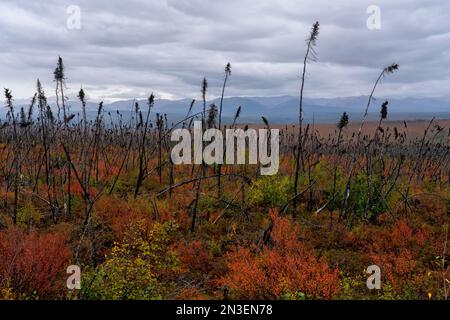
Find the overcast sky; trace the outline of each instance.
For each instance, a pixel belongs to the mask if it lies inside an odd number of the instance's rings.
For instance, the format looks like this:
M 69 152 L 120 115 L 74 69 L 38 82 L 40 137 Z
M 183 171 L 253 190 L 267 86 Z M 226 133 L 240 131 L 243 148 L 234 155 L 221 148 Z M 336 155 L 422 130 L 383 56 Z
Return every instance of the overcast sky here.
M 308 66 L 308 80 L 304 93 L 310 97 L 331 97 L 365 95 L 370 91 L 372 83 L 383 66 L 396 62 L 400 64 L 400 72 L 385 79 L 379 93 L 397 97 L 432 97 L 447 96 L 450 88 L 450 1 L 446 0 L 228 0 L 115 0 L 103 1 L 81 0 L 66 1 L 0 0 L 0 87 L 9 87 L 17 98 L 30 98 L 34 92 L 36 78 L 40 78 L 49 97 L 54 93 L 53 72 L 59 54 L 63 57 L 66 67 L 67 84 L 71 98 L 82 85 L 90 99 L 106 101 L 129 98 L 143 98 L 153 91 L 160 98 L 200 98 L 200 82 L 204 76 L 209 80 L 211 97 L 219 95 L 224 67 L 228 61 L 232 66 L 232 74 L 227 91 L 228 96 L 254 96 L 297 95 L 301 63 L 305 50 L 305 40 L 313 22 L 319 20 L 321 27 L 317 45 L 318 61 Z M 366 23 L 370 15 L 366 11 L 369 5 L 377 5 L 381 10 L 381 30 L 368 30 Z M 73 17 L 66 12 L 69 5 L 78 5 L 81 11 L 81 29 L 67 28 L 67 19 Z

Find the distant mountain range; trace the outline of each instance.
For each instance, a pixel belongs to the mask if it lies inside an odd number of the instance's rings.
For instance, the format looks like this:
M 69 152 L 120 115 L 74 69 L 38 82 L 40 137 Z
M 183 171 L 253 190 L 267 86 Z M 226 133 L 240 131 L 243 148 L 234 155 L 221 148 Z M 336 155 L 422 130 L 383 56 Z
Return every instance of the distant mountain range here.
M 291 96 L 276 96 L 274 97 L 229 97 L 224 99 L 222 116 L 225 123 L 232 121 L 237 108 L 241 105 L 241 112 L 238 123 L 261 123 L 261 115 L 268 119 L 270 123 L 276 124 L 285 123 L 296 123 L 298 120 L 299 98 Z M 304 98 L 304 122 L 335 123 L 343 112 L 348 112 L 351 121 L 359 122 L 362 118 L 368 97 L 365 96 L 330 98 Z M 410 98 L 388 99 L 388 120 L 427 120 L 433 117 L 440 118 L 450 118 L 450 99 Z M 152 110 L 153 118 L 155 113 L 166 114 L 170 121 L 176 121 L 182 119 L 187 113 L 192 100 L 188 99 L 174 100 L 157 99 Z M 147 100 L 123 100 L 103 105 L 105 112 L 110 112 L 114 119 L 116 111 L 122 113 L 125 119 L 130 118 L 134 111 L 134 105 L 137 101 L 141 109 L 147 111 Z M 369 120 L 374 120 L 378 118 L 380 107 L 385 99 L 378 97 L 372 103 L 369 112 Z M 80 113 L 82 104 L 78 101 L 69 101 L 65 104 L 70 106 L 72 113 Z M 87 108 L 90 118 L 94 116 L 98 107 L 98 103 L 88 102 Z M 203 108 L 203 101 L 195 101 L 191 114 L 201 112 Z M 18 109 L 22 106 L 27 107 L 28 103 L 23 100 L 16 100 L 15 105 Z M 212 102 L 219 106 L 220 98 L 207 102 L 207 109 Z M 2 107 L 0 116 L 4 116 L 6 110 Z M 50 104 L 53 108 L 56 104 L 50 99 Z

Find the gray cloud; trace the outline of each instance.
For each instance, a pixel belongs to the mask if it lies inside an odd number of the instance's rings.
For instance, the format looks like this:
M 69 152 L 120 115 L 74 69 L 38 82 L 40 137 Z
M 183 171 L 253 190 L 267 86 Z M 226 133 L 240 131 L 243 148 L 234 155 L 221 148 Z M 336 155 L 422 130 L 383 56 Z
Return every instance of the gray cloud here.
M 224 65 L 230 60 L 233 68 L 227 95 L 270 95 L 297 94 L 300 65 L 305 49 L 304 41 L 313 22 L 319 19 L 321 28 L 317 49 L 319 61 L 309 67 L 306 95 L 313 97 L 335 97 L 367 94 L 381 67 L 396 61 L 402 66 L 398 73 L 385 79 L 379 93 L 395 96 L 446 96 L 450 78 L 450 2 L 442 0 L 366 0 L 263 0 L 259 1 L 249 0 L 209 1 L 204 0 L 100 1 L 77 0 L 61 1 L 2 0 L 0 10 L 3 14 L 0 20 L 0 86 L 11 88 L 16 97 L 25 98 L 33 95 L 36 78 L 40 78 L 50 95 L 53 91 L 52 72 L 59 54 L 65 59 L 69 93 L 73 96 L 82 85 L 91 99 L 106 99 L 141 98 L 153 91 L 159 96 L 173 98 L 199 98 L 200 82 L 204 76 L 210 81 L 210 96 L 219 95 Z M 372 31 L 366 28 L 367 7 L 374 4 L 381 8 L 382 30 Z M 81 10 L 81 30 L 69 30 L 66 26 L 68 5 L 78 5 Z

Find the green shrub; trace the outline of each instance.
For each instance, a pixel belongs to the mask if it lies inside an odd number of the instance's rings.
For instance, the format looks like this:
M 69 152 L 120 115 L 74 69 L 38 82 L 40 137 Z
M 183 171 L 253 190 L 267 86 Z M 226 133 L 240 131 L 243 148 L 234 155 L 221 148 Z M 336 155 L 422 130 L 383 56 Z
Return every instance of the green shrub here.
M 132 226 L 121 243 L 115 243 L 105 262 L 99 267 L 97 272 L 93 272 L 85 277 L 82 289 L 85 293 L 84 297 L 91 299 L 136 299 L 140 300 L 163 299 L 166 291 L 171 285 L 170 281 L 166 283 L 160 280 L 162 275 L 175 272 L 178 267 L 178 259 L 174 251 L 170 250 L 171 237 L 178 228 L 173 222 L 154 223 L 148 231 L 144 221 L 140 221 Z
M 379 175 L 371 177 L 371 183 L 370 194 L 369 192 L 367 181 L 367 176 L 361 172 L 354 177 L 350 195 L 348 202 L 348 206 L 354 210 L 356 214 L 356 216 L 365 219 L 372 219 L 389 209 L 387 203 L 388 199 L 384 200 L 380 195 L 383 194 L 382 185 L 382 181 Z M 370 199 L 368 202 L 368 197 L 370 195 Z
M 26 225 L 35 224 L 39 223 L 42 218 L 42 216 L 41 212 L 37 209 L 35 207 L 32 202 L 28 202 L 25 206 L 21 207 L 18 211 L 17 217 L 17 221 L 22 224 Z
M 292 184 L 289 177 L 280 177 L 275 175 L 273 176 L 263 176 L 254 182 L 249 192 L 249 203 L 254 206 L 279 207 L 285 204 L 293 193 Z

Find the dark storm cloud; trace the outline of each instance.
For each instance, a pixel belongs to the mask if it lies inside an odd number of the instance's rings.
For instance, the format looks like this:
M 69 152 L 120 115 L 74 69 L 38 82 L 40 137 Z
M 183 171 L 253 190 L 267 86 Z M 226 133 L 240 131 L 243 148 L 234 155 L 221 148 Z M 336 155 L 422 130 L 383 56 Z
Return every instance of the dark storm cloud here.
M 366 94 L 380 69 L 389 63 L 398 62 L 401 66 L 401 71 L 385 80 L 379 93 L 401 96 L 443 96 L 450 84 L 450 2 L 442 0 L 401 0 L 397 1 L 379 0 L 313 1 L 277 0 L 244 0 L 210 1 L 203 0 L 101 1 L 74 0 L 66 1 L 4 1 L 0 2 L 0 24 L 0 86 L 11 88 L 17 97 L 25 98 L 32 95 L 36 78 L 40 78 L 49 93 L 53 91 L 52 73 L 58 55 L 62 56 L 66 64 L 69 89 L 72 94 L 82 86 L 92 99 L 117 99 L 143 97 L 153 91 L 163 97 L 199 97 L 200 80 L 205 76 L 210 81 L 210 95 L 219 95 L 224 65 L 230 60 L 233 68 L 228 95 L 269 95 L 297 94 L 300 64 L 305 48 L 304 41 L 314 20 L 322 22 L 317 49 L 319 61 L 309 66 L 306 95 L 321 97 L 345 96 Z M 369 5 L 378 5 L 381 10 L 381 30 L 367 30 L 366 23 L 368 16 L 366 10 Z M 81 8 L 81 30 L 71 30 L 66 27 L 67 9 L 71 4 Z

